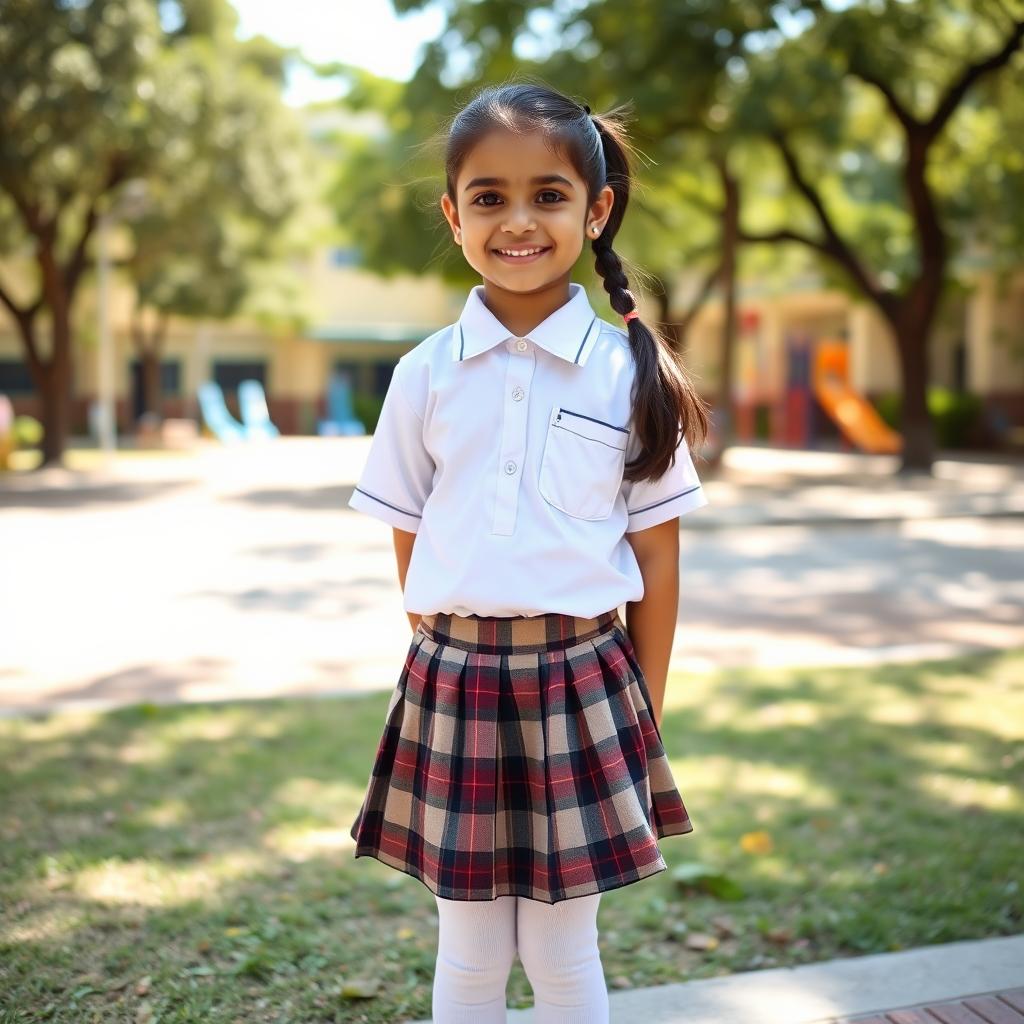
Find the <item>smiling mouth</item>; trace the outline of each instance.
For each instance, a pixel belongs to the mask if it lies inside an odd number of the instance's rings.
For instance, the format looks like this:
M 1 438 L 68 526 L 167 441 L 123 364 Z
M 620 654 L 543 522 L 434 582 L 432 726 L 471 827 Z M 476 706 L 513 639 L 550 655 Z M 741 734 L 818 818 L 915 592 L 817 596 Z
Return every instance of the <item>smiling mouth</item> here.
M 510 262 L 529 262 L 538 258 L 551 249 L 551 246 L 529 246 L 531 247 L 513 248 L 498 248 L 492 249 L 493 253 L 503 259 Z

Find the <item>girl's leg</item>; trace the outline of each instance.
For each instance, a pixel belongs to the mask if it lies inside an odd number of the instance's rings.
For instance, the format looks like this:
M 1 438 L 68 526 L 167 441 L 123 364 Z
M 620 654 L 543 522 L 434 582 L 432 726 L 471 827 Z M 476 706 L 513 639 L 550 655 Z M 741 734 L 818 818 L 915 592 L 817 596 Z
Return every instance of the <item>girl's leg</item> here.
M 506 984 L 516 955 L 516 896 L 503 896 L 491 901 L 451 901 L 435 895 L 439 917 L 439 937 L 433 989 L 432 1015 L 434 1024 L 503 1024 L 506 1020 Z
M 534 1021 L 538 1024 L 609 1024 L 608 994 L 599 953 L 596 922 L 600 893 L 551 903 L 519 897 L 517 907 L 517 940 L 519 957 L 533 989 L 535 1000 Z

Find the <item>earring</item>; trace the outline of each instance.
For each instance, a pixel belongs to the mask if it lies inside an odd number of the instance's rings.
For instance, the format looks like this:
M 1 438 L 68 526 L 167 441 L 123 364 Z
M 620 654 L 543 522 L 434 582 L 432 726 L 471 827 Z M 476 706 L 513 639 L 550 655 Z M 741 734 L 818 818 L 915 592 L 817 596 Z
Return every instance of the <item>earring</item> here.
M 591 227 L 592 232 L 596 235 L 599 233 L 600 229 L 598 225 L 592 225 L 592 229 Z

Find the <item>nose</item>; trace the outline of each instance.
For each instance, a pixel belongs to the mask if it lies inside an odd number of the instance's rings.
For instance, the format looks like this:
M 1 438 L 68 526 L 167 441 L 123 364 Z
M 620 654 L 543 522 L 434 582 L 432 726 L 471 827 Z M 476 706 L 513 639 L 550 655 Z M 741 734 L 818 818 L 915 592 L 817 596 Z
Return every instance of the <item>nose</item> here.
M 535 228 L 534 214 L 528 202 L 510 202 L 502 226 L 505 231 L 517 235 Z

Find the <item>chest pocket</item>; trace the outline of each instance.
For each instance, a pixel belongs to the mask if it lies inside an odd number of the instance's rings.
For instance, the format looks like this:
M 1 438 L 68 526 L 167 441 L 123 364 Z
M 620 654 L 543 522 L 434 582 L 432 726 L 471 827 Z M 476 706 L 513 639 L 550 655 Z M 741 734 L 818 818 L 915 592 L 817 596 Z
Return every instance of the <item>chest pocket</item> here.
M 580 411 L 575 411 L 556 405 L 550 415 L 541 463 L 537 490 L 548 503 L 571 517 L 588 520 L 602 520 L 610 516 L 623 479 L 628 430 Z

